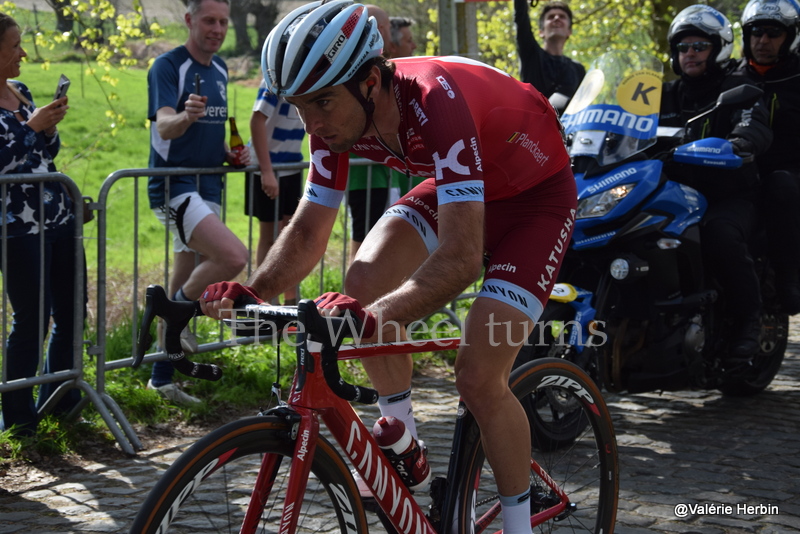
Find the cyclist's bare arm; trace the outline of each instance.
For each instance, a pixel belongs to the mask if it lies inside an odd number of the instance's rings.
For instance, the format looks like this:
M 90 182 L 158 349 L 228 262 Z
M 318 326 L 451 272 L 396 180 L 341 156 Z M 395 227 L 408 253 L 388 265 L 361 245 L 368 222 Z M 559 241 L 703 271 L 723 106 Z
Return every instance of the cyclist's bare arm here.
M 279 235 L 277 240 L 262 263 L 245 283 L 256 291 L 261 299 L 267 301 L 301 282 L 311 271 L 325 252 L 330 235 L 338 213 L 337 209 L 330 208 L 302 199 L 290 223 Z M 201 306 L 204 313 L 213 318 L 232 318 L 231 310 L 234 304 L 231 299 L 225 298 L 217 301 L 206 302 L 201 298 Z
M 368 306 L 371 311 L 379 313 L 382 322 L 395 321 L 400 324 L 406 324 L 438 309 L 452 300 L 480 275 L 482 266 L 484 227 L 484 202 L 454 202 L 440 206 L 438 210 L 439 246 L 412 275 L 396 289 L 379 298 Z

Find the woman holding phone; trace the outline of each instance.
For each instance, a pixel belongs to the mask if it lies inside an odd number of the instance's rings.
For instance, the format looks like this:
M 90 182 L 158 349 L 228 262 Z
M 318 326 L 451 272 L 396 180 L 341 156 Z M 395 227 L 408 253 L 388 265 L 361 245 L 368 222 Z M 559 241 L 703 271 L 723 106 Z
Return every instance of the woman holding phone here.
M 3 360 L 7 381 L 34 376 L 37 372 L 39 349 L 51 325 L 44 371 L 49 373 L 72 368 L 74 322 L 83 318 L 74 316 L 75 286 L 74 258 L 80 243 L 74 238 L 75 224 L 73 202 L 62 182 L 21 183 L 10 183 L 2 189 L 6 215 L 1 222 L 4 238 L 0 250 L 0 268 L 3 272 L 4 289 L 13 309 L 13 321 Z M 27 55 L 21 46 L 21 31 L 15 19 L 0 12 L 0 174 L 30 174 L 56 172 L 54 161 L 60 147 L 57 125 L 66 116 L 68 99 L 65 95 L 37 109 L 27 86 L 13 79 L 20 76 L 22 59 Z M 41 386 L 36 404 L 31 387 L 3 393 L 0 430 L 12 429 L 17 436 L 29 436 L 35 433 L 38 420 L 38 411 L 60 383 L 48 383 Z M 55 413 L 68 413 L 80 399 L 79 390 L 71 389 L 61 399 L 55 409 Z M 40 301 L 45 307 L 40 314 Z

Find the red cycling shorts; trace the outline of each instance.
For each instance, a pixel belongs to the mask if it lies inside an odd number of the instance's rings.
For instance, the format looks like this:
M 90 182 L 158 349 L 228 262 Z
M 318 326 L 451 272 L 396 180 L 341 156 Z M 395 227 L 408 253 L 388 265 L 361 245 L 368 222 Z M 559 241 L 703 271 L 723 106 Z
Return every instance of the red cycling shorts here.
M 478 296 L 500 300 L 522 311 L 534 322 L 538 321 L 552 289 L 571 238 L 577 201 L 577 191 L 571 168 L 567 166 L 558 173 L 513 197 L 485 203 L 485 251 L 487 259 L 482 286 Z M 384 217 L 390 216 L 404 219 L 416 229 L 428 248 L 429 255 L 438 246 L 437 199 L 435 183 L 432 177 L 418 185 L 385 212 Z

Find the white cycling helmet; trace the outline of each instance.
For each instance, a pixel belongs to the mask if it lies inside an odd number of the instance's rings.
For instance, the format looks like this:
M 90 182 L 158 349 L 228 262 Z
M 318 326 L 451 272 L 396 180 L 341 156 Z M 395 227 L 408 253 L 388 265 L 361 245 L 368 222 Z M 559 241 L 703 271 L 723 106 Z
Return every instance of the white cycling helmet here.
M 334 0 L 329 2 L 323 0 L 304 5 L 292 11 L 270 32 L 262 47 L 262 69 L 269 91 L 279 96 L 299 96 L 326 87 L 343 84 L 351 79 L 359 68 L 370 59 L 381 54 L 383 42 L 374 17 L 369 17 L 366 7 L 351 0 Z
M 750 32 L 753 26 L 760 24 L 777 25 L 781 26 L 787 31 L 787 36 L 779 52 L 780 57 L 786 56 L 790 51 L 795 51 L 800 40 L 798 29 L 800 22 L 800 5 L 794 0 L 750 0 L 743 11 L 741 22 L 743 29 L 743 53 L 746 58 L 753 59 L 750 44 Z
M 707 36 L 713 45 L 711 57 L 713 61 L 708 64 L 709 69 L 722 64 L 730 59 L 733 48 L 733 32 L 731 22 L 721 13 L 708 5 L 694 5 L 683 9 L 675 18 L 668 29 L 668 40 L 671 52 L 672 68 L 676 74 L 681 74 L 676 45 L 685 35 L 698 34 Z

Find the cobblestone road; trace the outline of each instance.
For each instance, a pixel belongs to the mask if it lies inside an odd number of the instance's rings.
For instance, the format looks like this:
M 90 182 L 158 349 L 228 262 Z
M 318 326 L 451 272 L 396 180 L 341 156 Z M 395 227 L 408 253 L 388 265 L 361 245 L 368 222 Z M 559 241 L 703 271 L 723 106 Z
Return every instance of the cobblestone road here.
M 713 391 L 631 395 L 606 395 L 614 417 L 619 446 L 621 479 L 617 533 L 755 533 L 762 534 L 800 532 L 800 331 L 793 321 L 792 340 L 782 371 L 767 391 L 755 397 L 743 399 L 726 398 Z M 91 464 L 79 469 L 39 474 L 41 483 L 26 491 L 0 492 L 0 533 L 126 532 L 136 510 L 156 478 L 188 442 L 176 447 L 141 451 L 134 459 L 117 459 L 106 464 Z M 427 440 L 435 474 L 445 474 L 455 397 L 452 380 L 424 378 L 416 381 L 415 396 L 422 437 Z M 700 505 L 681 518 L 682 505 Z

